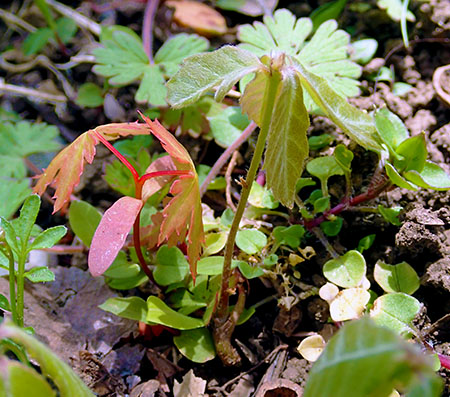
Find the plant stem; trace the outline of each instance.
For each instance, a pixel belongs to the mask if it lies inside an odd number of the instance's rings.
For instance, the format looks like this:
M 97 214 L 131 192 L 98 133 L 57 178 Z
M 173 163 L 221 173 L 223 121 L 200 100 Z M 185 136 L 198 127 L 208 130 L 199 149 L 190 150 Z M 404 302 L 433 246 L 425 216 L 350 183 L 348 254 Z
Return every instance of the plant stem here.
M 16 289 L 15 287 L 16 283 L 15 272 L 15 268 L 14 257 L 11 249 L 10 248 L 6 243 L 6 247 L 8 251 L 9 267 L 9 276 L 10 298 L 10 304 L 13 321 L 14 323 L 18 325 L 17 315 L 16 300 Z
M 154 64 L 153 53 L 153 25 L 156 12 L 159 4 L 159 0 L 148 0 L 145 10 L 144 15 L 142 34 L 143 46 L 146 53 L 148 57 L 150 64 Z
M 281 76 L 278 71 L 272 71 L 270 78 L 265 90 L 261 121 L 261 127 L 255 149 L 247 175 L 246 180 L 242 182 L 241 196 L 236 211 L 228 236 L 225 248 L 224 261 L 218 307 L 214 317 L 214 327 L 213 334 L 216 345 L 218 355 L 226 365 L 232 365 L 240 361 L 239 355 L 231 345 L 230 339 L 236 323 L 229 323 L 234 318 L 233 313 L 229 314 L 229 299 L 231 292 L 229 287 L 231 274 L 231 265 L 236 236 L 239 229 L 239 225 L 246 207 L 251 187 L 256 176 L 262 157 L 272 117 L 272 113 Z M 242 294 L 244 298 L 238 297 L 245 300 L 245 294 Z
M 345 210 L 364 202 L 368 201 L 375 198 L 382 192 L 392 186 L 392 183 L 388 180 L 384 179 L 381 183 L 374 187 L 369 189 L 365 192 L 353 198 L 345 199 L 340 203 L 325 213 L 318 217 L 308 221 L 303 222 L 304 226 L 310 231 L 317 227 L 323 222 L 327 220 L 330 215 L 337 215 Z
M 17 285 L 17 301 L 16 303 L 17 319 L 16 323 L 18 326 L 23 328 L 24 324 L 24 277 L 25 269 L 26 255 L 23 255 L 22 251 L 18 259 Z

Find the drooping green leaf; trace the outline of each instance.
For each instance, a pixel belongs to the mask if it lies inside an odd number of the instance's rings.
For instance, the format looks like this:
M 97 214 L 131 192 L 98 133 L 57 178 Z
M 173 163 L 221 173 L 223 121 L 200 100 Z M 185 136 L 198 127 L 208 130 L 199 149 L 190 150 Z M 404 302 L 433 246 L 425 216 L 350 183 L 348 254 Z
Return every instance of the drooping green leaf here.
M 371 318 L 378 324 L 389 328 L 392 330 L 405 335 L 409 335 L 414 333 L 411 327 L 411 323 L 416 315 L 419 313 L 421 307 L 421 303 L 413 297 L 404 293 L 398 292 L 396 293 L 388 293 L 376 299 L 370 313 Z
M 374 277 L 378 284 L 382 287 L 385 292 L 401 292 L 412 295 L 419 287 L 421 283 L 415 270 L 406 262 L 402 262 L 395 265 L 390 265 L 378 260 L 375 266 L 374 271 Z
M 45 230 L 36 237 L 29 249 L 29 251 L 33 250 L 50 248 L 54 246 L 61 238 L 65 236 L 67 230 L 65 226 L 59 225 L 61 226 L 56 226 Z
M 88 108 L 102 106 L 104 101 L 102 89 L 97 85 L 93 83 L 88 82 L 81 85 L 78 90 L 77 97 L 75 101 L 79 106 L 88 107 Z
M 420 173 L 424 168 L 428 152 L 426 145 L 425 136 L 423 132 L 421 134 L 411 137 L 401 142 L 396 149 L 396 153 L 401 157 L 394 159 L 394 165 L 396 169 L 402 173 L 412 170 L 416 171 Z
M 346 324 L 329 342 L 310 372 L 303 397 L 366 397 L 370 396 L 383 397 L 388 397 L 394 388 L 406 390 L 419 381 L 422 382 L 428 379 L 438 379 L 433 370 L 428 358 L 415 346 L 402 340 L 390 330 L 374 325 L 370 319 L 365 318 Z M 438 397 L 440 393 L 427 395 L 425 397 Z
M 246 75 L 264 67 L 263 65 L 255 55 L 249 52 L 233 46 L 225 46 L 211 53 L 205 53 L 191 56 L 185 59 L 182 68 L 171 78 L 167 84 L 168 92 L 168 100 L 171 105 L 175 107 L 181 107 L 194 103 L 203 95 L 209 91 L 214 87 L 218 87 L 215 96 L 216 101 L 221 101 L 225 95 L 237 81 Z
M 390 111 L 386 108 L 382 108 L 375 111 L 374 114 L 375 125 L 378 133 L 382 140 L 387 146 L 391 154 L 396 154 L 396 150 L 399 145 L 404 141 L 409 138 L 409 133 L 405 126 L 399 117 Z
M 442 168 L 435 164 L 429 161 L 426 161 L 424 167 L 420 173 L 414 170 L 409 171 L 404 174 L 405 178 L 416 185 L 421 187 L 435 190 L 442 191 L 450 189 L 450 177 Z
M 414 184 L 409 182 L 402 176 L 400 174 L 393 165 L 386 161 L 385 166 L 386 173 L 392 183 L 402 188 L 408 189 L 410 190 L 417 191 L 418 189 L 417 185 Z M 416 171 L 410 171 L 409 173 L 410 177 Z
M 345 32 L 337 29 L 337 24 L 333 19 L 322 24 L 308 42 L 304 42 L 312 31 L 313 25 L 309 18 L 301 18 L 297 20 L 291 12 L 285 9 L 280 9 L 275 12 L 273 16 L 264 16 L 264 23 L 256 22 L 252 25 L 241 25 L 238 30 L 238 38 L 243 43 L 238 46 L 254 53 L 259 56 L 268 55 L 272 52 L 283 52 L 299 61 L 312 72 L 326 79 L 334 91 L 343 96 L 353 96 L 359 94 L 358 83 L 355 79 L 361 75 L 361 67 L 348 59 L 347 50 L 349 42 L 349 35 Z M 305 94 L 305 106 L 310 111 L 316 108 L 309 95 Z
M 29 356 L 38 362 L 43 375 L 52 379 L 57 388 L 62 396 L 69 397 L 94 397 L 94 395 L 89 389 L 78 377 L 69 366 L 58 358 L 50 349 L 33 337 L 17 327 L 9 324 L 0 326 L 0 339 L 9 338 L 24 347 Z
M 137 297 L 114 297 L 106 300 L 103 304 L 99 305 L 101 309 L 114 314 L 120 317 L 143 322 L 147 322 L 147 305 L 145 301 L 141 298 Z
M 150 296 L 147 300 L 147 312 L 146 321 L 163 325 L 180 330 L 189 330 L 203 327 L 205 325 L 203 320 L 181 314 L 172 309 L 161 300 L 155 296 Z
M 361 253 L 355 250 L 350 250 L 344 255 L 326 262 L 323 268 L 323 274 L 329 281 L 341 287 L 346 288 L 358 287 L 361 283 L 366 274 L 366 263 L 364 258 Z
M 17 397 L 25 396 L 42 397 L 53 397 L 57 395 L 45 378 L 31 367 L 28 367 L 19 362 L 10 360 L 6 360 L 1 358 L 2 374 L 0 377 L 0 396 Z M 8 394 L 2 394 L 2 390 L 1 386 L 2 382 L 6 387 Z M 5 379 L 1 379 L 4 375 Z
M 180 249 L 176 247 L 169 247 L 164 245 L 159 248 L 156 259 L 157 265 L 153 273 L 156 282 L 160 285 L 165 286 L 182 281 L 189 273 L 189 264 Z
M 17 123 L 4 122 L 0 124 L 0 154 L 21 157 L 27 157 L 28 155 L 40 152 L 51 152 L 60 149 L 60 145 L 54 140 L 58 135 L 58 130 L 55 126 L 51 126 L 44 123 L 31 123 L 27 121 L 21 121 Z
M 299 72 L 303 87 L 309 94 L 322 111 L 352 139 L 365 148 L 379 153 L 382 149 L 379 143 L 374 123 L 372 117 L 366 113 L 350 105 L 346 100 L 335 93 L 326 79 L 308 70 L 299 62 L 293 59 L 297 70 Z
M 34 283 L 43 282 L 50 282 L 55 280 L 55 275 L 48 267 L 44 266 L 40 267 L 37 267 L 33 268 L 25 273 L 25 277 L 29 280 Z
M 306 132 L 309 125 L 309 117 L 303 102 L 303 92 L 299 77 L 293 68 L 283 68 L 281 84 L 276 99 L 268 135 L 264 166 L 266 170 L 266 179 L 267 185 L 273 192 L 275 198 L 287 207 L 292 208 L 294 200 L 296 183 L 302 173 L 304 166 L 304 162 L 309 153 L 308 142 Z
M 256 253 L 261 251 L 267 244 L 267 238 L 265 234 L 258 230 L 254 229 L 244 229 L 246 230 L 241 230 L 237 232 L 236 239 L 236 245 L 242 250 L 246 253 L 250 255 L 256 254 Z
M 91 241 L 101 219 L 101 214 L 95 207 L 88 203 L 80 200 L 81 201 L 72 201 L 69 210 L 69 223 L 72 230 L 79 239 L 88 247 L 90 247 Z
M 190 360 L 197 363 L 204 363 L 213 359 L 216 354 L 213 340 L 210 333 L 207 328 L 200 328 L 196 329 L 181 331 L 180 335 L 174 336 L 173 340 L 175 345 L 182 354 Z
M 308 142 L 310 150 L 311 151 L 316 151 L 321 149 L 327 146 L 332 142 L 333 142 L 334 138 L 332 135 L 328 134 L 325 134 L 327 133 L 315 136 L 311 136 L 308 138 Z

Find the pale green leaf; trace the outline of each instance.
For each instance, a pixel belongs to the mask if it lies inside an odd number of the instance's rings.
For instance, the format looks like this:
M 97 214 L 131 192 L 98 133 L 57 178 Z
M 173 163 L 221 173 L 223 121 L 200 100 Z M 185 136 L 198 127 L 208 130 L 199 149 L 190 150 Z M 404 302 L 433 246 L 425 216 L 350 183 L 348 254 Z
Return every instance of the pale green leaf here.
M 333 336 L 310 372 L 303 397 L 388 397 L 394 388 L 403 389 L 408 389 L 418 381 L 422 382 L 428 379 L 438 379 L 433 370 L 430 361 L 417 347 L 403 340 L 390 330 L 374 325 L 370 319 L 365 318 L 348 323 Z M 440 393 L 427 395 L 426 397 L 439 397 Z
M 142 299 L 138 297 L 114 297 L 106 300 L 103 304 L 99 305 L 101 309 L 114 314 L 120 317 L 129 319 L 137 321 L 146 322 L 147 314 L 147 306 L 146 302 Z
M 418 314 L 421 308 L 421 303 L 413 297 L 404 293 L 396 292 L 398 293 L 388 293 L 376 299 L 370 313 L 371 318 L 378 324 L 386 327 L 401 334 L 408 335 L 414 333 L 411 324 L 416 315 Z
M 137 103 L 149 103 L 155 106 L 165 106 L 166 102 L 167 90 L 165 86 L 165 79 L 163 73 L 158 65 L 148 65 L 143 74 L 141 83 L 137 92 L 136 91 L 135 99 Z
M 199 328 L 197 329 L 181 331 L 180 335 L 174 337 L 173 339 L 174 343 L 180 352 L 191 361 L 198 363 L 204 363 L 213 359 L 216 354 L 213 340 L 210 333 L 207 328 Z
M 78 90 L 77 97 L 75 101 L 79 106 L 88 107 L 97 107 L 102 105 L 104 101 L 102 89 L 97 85 L 93 83 L 88 82 L 81 85 Z
M 317 157 L 308 162 L 306 166 L 306 170 L 312 175 L 316 177 L 320 180 L 322 184 L 325 184 L 330 177 L 336 175 L 344 175 L 344 170 L 339 164 L 334 156 L 324 156 L 320 157 Z
M 261 114 L 264 98 L 266 87 L 269 82 L 270 75 L 265 71 L 260 71 L 255 74 L 253 79 L 247 84 L 246 84 L 244 93 L 241 98 L 240 102 L 243 113 L 246 113 L 251 120 L 253 120 L 259 127 L 261 124 Z
M 258 230 L 254 229 L 244 229 L 246 230 L 241 230 L 237 232 L 236 239 L 236 245 L 242 250 L 246 253 L 250 255 L 256 254 L 256 253 L 261 251 L 267 244 L 267 238 L 265 234 Z
M 386 161 L 385 166 L 386 173 L 392 183 L 402 188 L 408 189 L 410 190 L 417 191 L 418 189 L 417 185 L 407 181 L 396 169 L 395 167 L 388 162 L 387 163 Z M 408 173 L 409 179 L 416 179 L 420 180 L 420 178 L 414 178 L 415 174 L 419 174 L 415 171 L 409 171 Z
M 59 391 L 61 396 L 68 397 L 94 397 L 94 395 L 69 366 L 55 355 L 50 349 L 33 337 L 17 327 L 10 325 L 3 325 L 0 329 L 0 339 L 9 338 L 24 347 L 29 356 L 39 363 L 43 375 L 51 378 Z
M 32 154 L 40 152 L 51 152 L 60 149 L 61 145 L 54 140 L 58 135 L 58 130 L 55 126 L 51 126 L 44 123 L 31 123 L 27 121 L 21 121 L 17 123 L 4 122 L 0 124 L 0 154 L 11 156 L 26 157 Z
M 210 256 L 200 259 L 197 263 L 197 273 L 200 275 L 218 275 L 222 273 L 223 268 L 224 256 Z M 233 260 L 231 267 L 234 268 L 239 265 L 241 261 Z
M 255 55 L 249 52 L 233 46 L 225 46 L 211 53 L 205 53 L 191 56 L 185 59 L 182 67 L 169 81 L 167 85 L 168 91 L 168 100 L 171 105 L 175 107 L 182 107 L 196 102 L 202 95 L 216 87 L 215 99 L 220 102 L 231 87 L 244 76 L 250 73 L 254 72 L 263 67 L 263 65 Z
M 382 149 L 379 143 L 373 119 L 370 115 L 352 106 L 343 98 L 337 95 L 330 86 L 326 79 L 313 73 L 308 70 L 300 63 L 294 60 L 295 66 L 300 75 L 303 86 L 308 92 L 314 101 L 326 115 L 348 135 L 352 139 L 365 148 L 379 153 Z
M 288 208 L 292 208 L 294 201 L 296 183 L 301 176 L 304 166 L 304 162 L 309 153 L 308 142 L 306 132 L 309 125 L 309 117 L 303 102 L 303 92 L 299 77 L 294 68 L 283 68 L 281 84 L 275 103 L 267 141 L 264 165 L 266 172 L 267 187 L 271 189 L 275 198 Z
M 405 126 L 401 120 L 398 116 L 391 112 L 386 108 L 382 108 L 374 112 L 374 117 L 376 129 L 382 140 L 387 146 L 392 154 L 396 154 L 395 151 L 398 146 L 409 137 L 409 133 Z
M 188 330 L 202 327 L 205 325 L 203 320 L 181 314 L 172 309 L 161 300 L 155 296 L 150 296 L 147 301 L 147 314 L 146 321 L 163 325 L 180 330 Z
M 436 190 L 442 190 L 442 191 L 450 189 L 450 177 L 442 168 L 435 164 L 429 161 L 426 161 L 423 169 L 420 173 L 414 170 L 406 172 L 404 175 L 408 180 L 418 186 L 425 188 Z
M 155 63 L 163 65 L 167 74 L 171 76 L 173 74 L 178 70 L 178 65 L 187 57 L 207 50 L 209 46 L 208 40 L 195 34 L 190 34 L 182 33 L 174 36 L 165 41 L 156 53 L 154 59 Z M 175 65 L 176 70 L 173 69 Z
M 350 56 L 352 60 L 360 64 L 364 65 L 368 63 L 372 59 L 376 52 L 378 47 L 378 43 L 375 39 L 367 38 L 366 39 L 362 39 L 355 42 L 351 43 L 351 51 Z
M 324 276 L 331 282 L 343 288 L 350 288 L 359 286 L 366 274 L 366 263 L 362 254 L 354 249 L 335 259 L 332 259 L 325 263 L 323 270 Z
M 28 56 L 38 53 L 49 41 L 54 35 L 53 31 L 49 28 L 40 28 L 33 32 L 28 35 L 22 44 L 22 49 L 24 54 Z
M 242 133 L 244 129 L 249 125 L 249 121 L 246 115 L 242 114 L 240 107 L 230 106 L 223 109 L 220 113 L 208 118 L 212 135 L 219 146 L 226 148 L 230 146 Z
M 37 194 L 33 194 L 28 197 L 25 201 L 20 211 L 20 215 L 16 224 L 15 222 L 14 228 L 17 235 L 20 238 L 22 246 L 22 250 L 25 251 L 28 243 L 33 226 L 34 225 L 40 208 L 41 200 Z
M 278 0 L 217 0 L 216 6 L 226 10 L 231 10 L 239 12 L 246 15 L 253 16 L 253 17 L 265 14 L 270 14 L 276 7 L 278 3 Z
M 387 264 L 382 261 L 378 261 L 375 266 L 374 271 L 374 277 L 378 284 L 382 287 L 385 292 L 402 292 L 408 294 L 412 294 L 420 287 L 420 280 L 415 270 L 406 262 L 402 262 L 395 265 L 391 265 Z
M 11 218 L 25 199 L 30 195 L 31 191 L 30 187 L 30 183 L 28 179 L 15 180 L 13 179 L 0 177 L 0 216 L 7 219 Z
M 77 31 L 78 27 L 74 19 L 66 17 L 61 17 L 63 18 L 59 18 L 56 22 L 56 30 L 58 34 L 59 37 L 64 44 L 67 44 L 75 35 Z
M 377 0 L 378 7 L 386 11 L 390 18 L 395 21 L 399 23 L 402 13 L 402 2 L 405 0 Z M 411 11 L 407 10 L 406 19 L 411 22 L 414 22 L 416 19 L 414 15 Z

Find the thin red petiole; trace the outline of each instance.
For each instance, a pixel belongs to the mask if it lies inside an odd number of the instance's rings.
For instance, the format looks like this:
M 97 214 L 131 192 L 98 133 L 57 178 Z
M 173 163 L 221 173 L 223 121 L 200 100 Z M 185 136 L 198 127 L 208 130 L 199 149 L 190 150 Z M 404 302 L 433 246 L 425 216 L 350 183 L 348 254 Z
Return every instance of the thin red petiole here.
M 138 183 L 142 183 L 149 179 L 162 176 L 176 176 L 187 175 L 191 173 L 191 171 L 187 170 L 167 170 L 163 171 L 159 171 L 148 173 L 143 175 L 138 179 Z
M 139 175 L 137 171 L 125 157 L 107 141 L 101 134 L 94 130 L 94 133 L 98 138 L 115 156 L 129 169 L 132 174 L 136 184 L 138 183 L 139 179 Z

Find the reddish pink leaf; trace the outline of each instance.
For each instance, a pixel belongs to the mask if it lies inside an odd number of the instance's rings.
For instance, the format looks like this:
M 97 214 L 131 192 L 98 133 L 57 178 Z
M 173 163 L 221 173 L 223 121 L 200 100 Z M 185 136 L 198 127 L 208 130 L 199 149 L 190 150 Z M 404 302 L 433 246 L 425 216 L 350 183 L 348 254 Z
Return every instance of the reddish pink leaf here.
M 89 252 L 88 260 L 89 270 L 93 276 L 99 276 L 105 272 L 113 262 L 121 248 L 122 248 L 129 233 L 143 205 L 142 200 L 126 196 L 116 201 L 104 214 L 100 223 L 93 237 Z
M 33 191 L 41 196 L 51 182 L 56 188 L 54 197 L 56 200 L 54 206 L 54 212 L 56 212 L 68 204 L 73 189 L 78 184 L 86 162 L 91 164 L 96 153 L 95 148 L 99 141 L 94 132 L 100 133 L 107 141 L 118 139 L 120 136 L 149 134 L 149 128 L 146 124 L 130 123 L 114 123 L 97 127 L 93 130 L 90 130 L 81 135 L 73 142 L 61 151 L 52 161 L 46 170 L 40 176 L 37 184 Z
M 148 198 L 158 191 L 163 187 L 169 183 L 175 176 L 166 175 L 168 176 L 162 176 L 156 177 L 149 179 L 144 183 L 142 193 L 142 198 L 143 202 L 146 202 Z M 157 159 L 149 165 L 145 173 L 150 173 L 160 171 L 177 170 L 170 156 L 165 156 Z
M 164 218 L 162 222 L 158 240 L 158 245 L 166 242 L 170 245 L 174 245 L 185 242 L 186 236 L 188 241 L 188 256 L 191 273 L 194 279 L 196 275 L 196 264 L 201 252 L 203 241 L 204 243 L 204 233 L 202 219 L 202 210 L 199 189 L 198 177 L 193 163 L 187 151 L 176 139 L 172 134 L 168 131 L 157 121 L 153 121 L 146 117 L 141 115 L 149 126 L 153 135 L 159 139 L 163 147 L 170 155 L 177 169 L 189 171 L 189 173 L 178 177 L 173 183 L 171 187 L 170 192 L 174 197 L 168 202 L 163 211 Z

